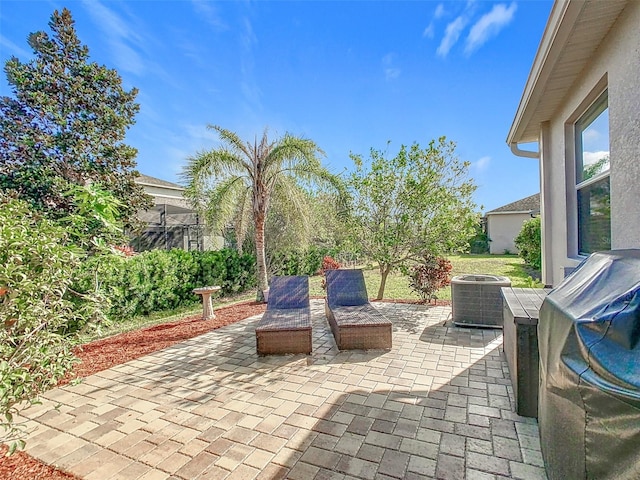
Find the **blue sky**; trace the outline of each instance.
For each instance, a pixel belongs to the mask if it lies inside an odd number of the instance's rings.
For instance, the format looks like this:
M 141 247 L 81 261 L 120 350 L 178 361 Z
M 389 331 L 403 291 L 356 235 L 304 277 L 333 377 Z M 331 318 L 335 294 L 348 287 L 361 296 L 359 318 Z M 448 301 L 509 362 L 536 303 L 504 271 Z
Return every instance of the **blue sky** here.
M 198 151 L 217 146 L 217 138 L 205 125 L 216 124 L 234 131 L 249 141 L 268 127 L 272 136 L 287 132 L 313 139 L 326 153 L 324 164 L 335 173 L 353 168 L 349 152 L 366 156 L 371 148 L 386 149 L 394 155 L 402 144 L 417 142 L 423 146 L 442 135 L 456 142 L 458 157 L 471 162 L 470 173 L 478 186 L 474 199 L 485 212 L 539 191 L 538 160 L 514 157 L 505 142 L 553 2 L 549 1 L 465 2 L 409 1 L 231 1 L 215 2 L 200 0 L 162 1 L 1 1 L 0 6 L 0 62 L 14 55 L 26 62 L 32 55 L 26 40 L 29 33 L 40 29 L 49 32 L 48 22 L 54 9 L 70 8 L 80 40 L 89 47 L 91 60 L 118 70 L 126 88 L 138 87 L 141 110 L 126 140 L 138 150 L 138 169 L 145 174 L 176 182 L 187 157 Z M 0 95 L 11 95 L 4 73 L 0 85 Z

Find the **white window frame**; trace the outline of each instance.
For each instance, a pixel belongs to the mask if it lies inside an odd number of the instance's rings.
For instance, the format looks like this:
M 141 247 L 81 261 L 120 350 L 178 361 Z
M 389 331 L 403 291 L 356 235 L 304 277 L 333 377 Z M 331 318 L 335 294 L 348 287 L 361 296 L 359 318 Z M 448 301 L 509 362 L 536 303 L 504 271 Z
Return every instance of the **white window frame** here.
M 573 207 L 575 215 L 575 251 L 578 257 L 586 257 L 593 251 L 581 250 L 580 240 L 581 238 L 581 221 L 578 202 L 578 196 L 580 191 L 602 181 L 610 179 L 610 163 L 607 169 L 594 175 L 593 177 L 583 180 L 582 175 L 584 170 L 583 159 L 582 134 L 604 111 L 608 109 L 608 90 L 606 89 L 598 94 L 596 100 L 591 103 L 583 112 L 575 122 L 573 126 L 574 147 L 573 168 L 572 182 L 573 186 L 573 198 L 571 203 Z M 609 249 L 611 244 L 611 223 L 609 218 Z M 610 150 L 610 139 L 609 141 L 609 152 Z

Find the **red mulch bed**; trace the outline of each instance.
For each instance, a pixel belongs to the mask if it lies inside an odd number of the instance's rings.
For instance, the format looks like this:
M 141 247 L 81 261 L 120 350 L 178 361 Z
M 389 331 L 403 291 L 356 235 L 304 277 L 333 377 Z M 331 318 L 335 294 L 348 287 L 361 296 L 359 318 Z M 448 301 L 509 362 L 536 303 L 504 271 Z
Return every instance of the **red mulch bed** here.
M 215 309 L 216 318 L 204 322 L 199 315 L 189 317 L 173 322 L 165 323 L 121 334 L 92 342 L 78 347 L 74 352 L 81 362 L 76 365 L 71 375 L 64 379 L 60 384 L 65 384 L 74 378 L 81 378 L 168 347 L 174 344 L 264 312 L 266 308 L 266 304 L 250 302 Z
M 75 378 L 81 378 L 165 348 L 185 340 L 264 312 L 267 305 L 254 302 L 249 302 L 215 309 L 216 319 L 202 321 L 199 315 L 134 331 L 99 340 L 77 347 L 75 353 L 80 360 L 72 372 L 59 385 L 63 385 Z M 18 452 L 10 457 L 4 456 L 8 447 L 0 445 L 0 480 L 15 480 L 19 479 L 40 480 L 77 480 L 80 478 L 44 464 L 23 452 Z M 416 301 L 383 300 L 387 302 L 408 303 L 420 303 Z M 439 300 L 430 305 L 450 305 L 448 301 Z
M 189 317 L 174 322 L 166 323 L 125 333 L 96 341 L 78 347 L 74 352 L 80 361 L 73 370 L 59 385 L 63 385 L 75 378 L 84 377 L 137 358 L 207 332 L 264 312 L 267 305 L 251 302 L 215 309 L 216 319 L 204 321 L 198 316 Z M 80 478 L 44 464 L 23 452 L 18 452 L 9 457 L 5 456 L 8 447 L 0 445 L 0 480 L 76 480 Z
M 44 464 L 23 452 L 15 452 L 11 457 L 6 457 L 7 446 L 0 445 L 0 479 L 7 480 L 79 480 L 79 477 L 66 473 L 51 466 Z

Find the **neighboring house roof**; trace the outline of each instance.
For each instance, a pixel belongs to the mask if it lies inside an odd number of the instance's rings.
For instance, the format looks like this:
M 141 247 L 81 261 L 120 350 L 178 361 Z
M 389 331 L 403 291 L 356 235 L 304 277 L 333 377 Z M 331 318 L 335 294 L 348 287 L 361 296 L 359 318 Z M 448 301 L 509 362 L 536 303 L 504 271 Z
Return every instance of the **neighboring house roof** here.
M 520 213 L 538 213 L 540 209 L 540 194 L 538 193 L 497 208 L 486 213 L 486 215 L 495 214 Z
M 167 181 L 146 175 L 142 174 L 139 174 L 138 178 L 135 180 L 137 184 L 158 187 L 173 189 L 183 191 L 184 187 L 178 184 Z
M 511 145 L 538 141 L 541 123 L 549 120 L 561 105 L 575 81 L 584 69 L 622 11 L 633 0 L 557 0 L 554 4 L 528 78 L 512 125 L 507 138 L 507 143 Z

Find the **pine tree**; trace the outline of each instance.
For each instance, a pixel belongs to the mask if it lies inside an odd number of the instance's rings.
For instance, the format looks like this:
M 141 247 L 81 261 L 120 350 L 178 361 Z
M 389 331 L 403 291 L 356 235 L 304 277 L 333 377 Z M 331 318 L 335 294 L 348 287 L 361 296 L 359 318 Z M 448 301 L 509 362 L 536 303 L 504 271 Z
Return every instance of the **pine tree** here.
M 124 143 L 126 132 L 133 123 L 140 106 L 135 101 L 138 89 L 124 90 L 120 76 L 116 71 L 89 61 L 89 49 L 78 40 L 70 10 L 63 9 L 61 13 L 56 10 L 50 19 L 51 36 L 41 31 L 29 34 L 28 43 L 34 51 L 34 58 L 24 63 L 14 56 L 6 62 L 5 71 L 14 97 L 0 97 L 0 190 L 14 191 L 16 195 L 54 219 L 62 217 L 74 211 L 72 196 L 68 195 L 69 190 L 78 185 L 98 184 L 122 202 L 119 220 L 128 225 L 134 224 L 137 210 L 149 206 L 149 198 L 134 181 L 138 174 L 135 159 L 138 150 Z

